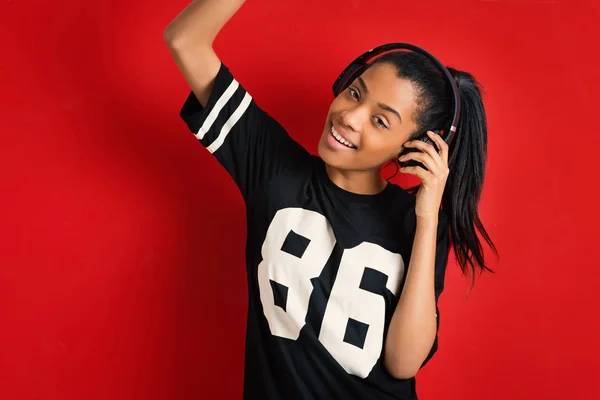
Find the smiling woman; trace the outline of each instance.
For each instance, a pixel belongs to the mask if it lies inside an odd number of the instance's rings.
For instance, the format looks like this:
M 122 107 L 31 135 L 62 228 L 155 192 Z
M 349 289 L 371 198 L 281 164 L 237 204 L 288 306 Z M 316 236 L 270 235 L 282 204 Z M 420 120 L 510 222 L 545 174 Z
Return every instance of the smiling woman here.
M 379 63 L 367 69 L 363 75 L 358 77 L 348 88 L 337 96 L 330 107 L 323 135 L 319 144 L 319 154 L 329 166 L 357 173 L 371 174 L 371 179 L 378 179 L 380 167 L 386 163 L 397 158 L 403 149 L 403 145 L 417 128 L 413 115 L 416 111 L 417 90 L 409 80 L 398 78 L 395 66 L 389 63 Z M 332 127 L 343 138 L 356 146 L 356 152 L 335 152 L 333 147 L 325 146 Z
M 476 230 L 493 246 L 477 214 L 485 166 L 487 134 L 486 120 L 477 83 L 469 74 L 446 68 L 427 52 L 411 45 L 384 46 L 373 52 L 374 56 L 358 68 L 345 70 L 334 86 L 334 95 L 318 146 L 319 156 L 313 156 L 288 135 L 284 128 L 259 106 L 212 50 L 212 41 L 223 24 L 240 8 L 242 1 L 203 0 L 192 3 L 165 29 L 165 41 L 191 89 L 180 115 L 202 145 L 208 149 L 234 180 L 246 201 L 248 234 L 247 259 L 249 301 L 246 358 L 245 399 L 417 399 L 414 374 L 436 353 L 439 316 L 437 301 L 442 291 L 449 250 L 452 244 L 463 272 L 487 269 Z M 379 171 L 390 161 L 404 165 L 400 170 L 423 180 L 416 194 L 384 180 Z M 458 139 L 448 146 L 455 133 Z

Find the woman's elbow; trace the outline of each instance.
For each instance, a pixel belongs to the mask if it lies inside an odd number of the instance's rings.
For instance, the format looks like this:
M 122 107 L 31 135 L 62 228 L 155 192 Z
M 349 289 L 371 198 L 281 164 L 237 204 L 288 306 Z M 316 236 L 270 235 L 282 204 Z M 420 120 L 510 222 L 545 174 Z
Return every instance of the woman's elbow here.
M 192 42 L 200 42 L 196 39 L 193 41 L 191 40 L 189 32 L 183 31 L 177 26 L 173 22 L 163 30 L 163 39 L 169 48 L 174 49 L 178 49 L 186 47 Z
M 423 364 L 423 361 L 419 355 L 415 354 L 406 354 L 406 352 L 401 355 L 388 350 L 385 356 L 384 364 L 387 371 L 391 376 L 397 379 L 409 379 L 415 376 Z
M 163 34 L 163 39 L 166 44 L 171 48 L 173 48 L 177 47 L 177 44 L 180 40 L 175 32 L 175 30 L 172 25 L 169 25 L 164 29 Z
M 398 379 L 408 379 L 412 378 L 416 375 L 420 368 L 421 364 L 419 363 L 404 361 L 393 361 L 388 358 L 385 363 L 385 366 L 388 372 L 393 378 Z

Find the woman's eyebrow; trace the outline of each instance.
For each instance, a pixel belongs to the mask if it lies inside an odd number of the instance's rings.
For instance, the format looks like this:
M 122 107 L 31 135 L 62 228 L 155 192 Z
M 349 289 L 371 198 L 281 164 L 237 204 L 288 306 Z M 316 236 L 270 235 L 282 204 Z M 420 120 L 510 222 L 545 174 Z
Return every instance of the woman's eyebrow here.
M 382 109 L 390 112 L 397 116 L 397 117 L 402 123 L 402 119 L 398 111 L 397 111 L 391 107 L 382 103 L 377 103 L 378 107 Z M 368 94 L 369 92 L 368 88 L 362 77 L 358 77 L 358 81 L 361 87 L 361 88 L 365 94 Z

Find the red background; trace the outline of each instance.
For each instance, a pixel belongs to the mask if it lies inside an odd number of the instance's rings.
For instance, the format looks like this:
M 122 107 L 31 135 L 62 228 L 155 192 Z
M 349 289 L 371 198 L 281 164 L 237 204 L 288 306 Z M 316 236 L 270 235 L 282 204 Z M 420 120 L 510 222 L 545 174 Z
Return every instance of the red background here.
M 230 179 L 181 122 L 177 114 L 188 90 L 162 41 L 162 31 L 187 1 L 2 1 L 0 5 L 0 131 L 1 216 L 0 293 L 0 399 L 241 399 L 246 303 L 244 260 L 245 227 L 243 201 Z M 487 88 L 486 102 L 489 120 L 489 168 L 481 208 L 482 217 L 502 254 L 499 262 L 489 257 L 496 274 L 484 276 L 467 297 L 468 283 L 452 263 L 440 304 L 443 314 L 438 355 L 417 375 L 421 399 L 600 399 L 597 301 L 598 273 L 598 111 L 599 69 L 596 62 L 598 3 L 593 1 L 298 0 L 292 1 L 249 0 L 216 40 L 215 49 L 259 103 L 284 124 L 296 139 L 314 153 L 331 98 L 330 85 L 346 63 L 366 49 L 391 40 L 420 44 L 448 64 L 474 73 Z

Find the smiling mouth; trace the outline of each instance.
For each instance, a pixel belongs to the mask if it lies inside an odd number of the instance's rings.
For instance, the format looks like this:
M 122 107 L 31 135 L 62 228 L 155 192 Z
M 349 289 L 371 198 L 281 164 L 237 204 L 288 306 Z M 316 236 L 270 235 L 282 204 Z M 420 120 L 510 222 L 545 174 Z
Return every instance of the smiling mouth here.
M 356 149 L 356 146 L 349 142 L 336 131 L 335 128 L 332 123 L 331 129 L 331 133 L 334 139 L 341 144 L 347 147 L 352 149 Z

